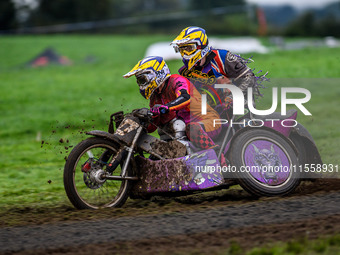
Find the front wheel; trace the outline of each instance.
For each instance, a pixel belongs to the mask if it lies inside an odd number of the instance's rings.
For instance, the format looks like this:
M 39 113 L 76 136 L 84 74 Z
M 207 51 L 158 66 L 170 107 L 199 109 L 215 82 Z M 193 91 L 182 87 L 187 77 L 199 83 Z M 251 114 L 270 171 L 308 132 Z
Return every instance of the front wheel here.
M 231 165 L 236 167 L 236 177 L 243 188 L 250 193 L 257 196 L 274 196 L 285 195 L 293 191 L 300 184 L 300 174 L 297 170 L 298 162 L 297 156 L 294 150 L 286 139 L 275 133 L 269 130 L 263 129 L 250 129 L 236 137 L 230 149 L 229 158 Z
M 78 209 L 96 209 L 108 207 L 119 207 L 123 205 L 128 197 L 131 184 L 131 181 L 125 180 L 107 180 L 102 176 L 107 175 L 112 175 L 121 176 L 121 171 L 122 163 L 118 165 L 115 169 L 110 169 L 109 164 L 112 159 L 116 156 L 119 151 L 119 146 L 112 142 L 103 138 L 93 137 L 80 142 L 71 152 L 64 167 L 64 187 L 67 195 L 71 203 Z M 128 174 L 131 172 L 129 167 L 127 173 Z

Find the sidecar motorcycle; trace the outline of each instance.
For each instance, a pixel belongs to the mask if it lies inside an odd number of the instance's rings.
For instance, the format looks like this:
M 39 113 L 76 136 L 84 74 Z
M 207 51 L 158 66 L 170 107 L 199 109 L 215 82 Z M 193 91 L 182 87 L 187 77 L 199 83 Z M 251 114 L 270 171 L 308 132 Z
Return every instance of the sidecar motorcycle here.
M 300 168 L 306 164 L 312 163 L 321 164 L 321 158 L 312 137 L 302 125 L 290 125 L 289 121 L 296 120 L 297 114 L 296 110 L 291 110 L 284 116 L 277 113 L 266 117 L 246 115 L 237 120 L 236 124 L 227 126 L 223 129 L 216 142 L 219 146 L 213 149 L 203 150 L 194 147 L 188 139 L 185 132 L 185 123 L 179 119 L 174 119 L 166 125 L 158 128 L 159 138 L 148 134 L 145 129 L 152 121 L 152 115 L 145 107 L 126 114 L 118 112 L 111 115 L 108 132 L 96 130 L 86 133 L 92 137 L 84 140 L 74 147 L 67 159 L 64 169 L 64 185 L 66 193 L 71 203 L 78 209 L 96 209 L 106 207 L 120 207 L 125 203 L 128 197 L 146 199 L 153 195 L 180 195 L 228 188 L 232 185 L 239 185 L 248 192 L 256 196 L 281 196 L 291 193 L 299 184 L 301 180 L 309 178 Z M 240 123 L 248 123 L 246 127 Z M 281 125 L 284 119 L 286 125 Z

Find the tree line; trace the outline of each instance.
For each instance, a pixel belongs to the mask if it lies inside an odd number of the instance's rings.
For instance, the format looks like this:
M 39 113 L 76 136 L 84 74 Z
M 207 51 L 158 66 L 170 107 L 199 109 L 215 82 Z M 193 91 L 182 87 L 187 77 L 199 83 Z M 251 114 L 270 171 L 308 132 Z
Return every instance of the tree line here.
M 194 25 L 204 27 L 210 34 L 233 35 L 257 35 L 259 30 L 258 18 L 256 14 L 256 6 L 247 6 L 245 0 L 216 0 L 212 1 L 200 0 L 104 0 L 97 1 L 89 0 L 60 0 L 56 1 L 46 0 L 37 0 L 37 7 L 32 9 L 24 5 L 18 6 L 11 0 L 0 0 L 0 31 L 15 31 L 27 27 L 40 27 L 83 22 L 93 22 L 100 25 L 100 21 L 125 19 L 131 17 L 135 17 L 142 21 L 144 17 L 148 17 L 146 22 L 131 22 L 126 24 L 111 26 L 93 26 L 89 29 L 81 31 L 73 30 L 71 32 L 112 33 L 168 33 L 172 31 L 178 32 L 178 28 Z M 310 36 L 335 36 L 340 37 L 340 3 L 336 3 L 325 8 L 332 11 L 330 15 L 324 13 L 321 17 L 312 11 L 305 12 L 293 17 L 283 26 L 277 26 L 278 19 L 284 21 L 288 19 L 289 8 L 283 9 L 282 15 L 267 11 L 266 15 L 268 26 L 265 35 Z M 166 18 L 169 13 L 178 14 L 170 17 Z M 163 14 L 164 19 L 152 19 L 152 17 L 162 17 Z M 17 2 L 22 0 L 14 0 Z M 338 12 L 334 12 L 337 8 Z

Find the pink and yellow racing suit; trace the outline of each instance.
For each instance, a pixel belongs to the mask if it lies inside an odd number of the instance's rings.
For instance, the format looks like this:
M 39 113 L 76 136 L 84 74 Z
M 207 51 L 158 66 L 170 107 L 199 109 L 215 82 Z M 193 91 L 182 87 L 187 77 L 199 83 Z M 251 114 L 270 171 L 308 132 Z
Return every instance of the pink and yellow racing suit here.
M 165 81 L 165 85 L 160 90 L 158 89 L 153 93 L 150 99 L 150 106 L 151 108 L 156 105 L 165 105 L 168 109 L 168 113 L 157 116 L 154 120 L 154 125 L 163 125 L 175 118 L 181 118 L 186 124 L 186 132 L 189 138 L 194 145 L 200 148 L 206 149 L 216 145 L 211 138 L 215 137 L 220 133 L 221 127 L 220 125 L 214 126 L 214 119 L 218 119 L 220 118 L 216 111 L 209 106 L 207 106 L 207 114 L 202 116 L 201 109 L 201 96 L 199 92 L 187 78 L 177 74 L 173 74 Z M 156 127 L 151 124 L 148 131 L 151 132 L 155 131 Z

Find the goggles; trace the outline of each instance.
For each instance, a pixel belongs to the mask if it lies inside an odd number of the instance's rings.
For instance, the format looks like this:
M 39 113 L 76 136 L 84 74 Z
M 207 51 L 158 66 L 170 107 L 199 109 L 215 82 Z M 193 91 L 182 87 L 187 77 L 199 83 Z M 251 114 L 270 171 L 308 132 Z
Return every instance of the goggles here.
M 176 53 L 180 52 L 182 56 L 183 55 L 188 55 L 188 56 L 194 53 L 197 49 L 201 49 L 201 46 L 196 45 L 195 43 L 191 43 L 191 44 L 176 45 L 175 44 L 174 49 Z
M 141 89 L 142 88 L 143 88 L 150 84 L 156 77 L 155 73 L 151 71 L 147 71 L 140 74 L 136 75 L 137 83 Z

